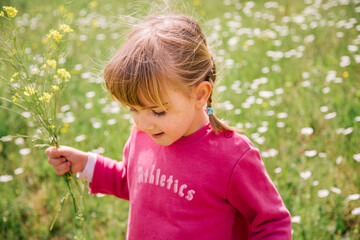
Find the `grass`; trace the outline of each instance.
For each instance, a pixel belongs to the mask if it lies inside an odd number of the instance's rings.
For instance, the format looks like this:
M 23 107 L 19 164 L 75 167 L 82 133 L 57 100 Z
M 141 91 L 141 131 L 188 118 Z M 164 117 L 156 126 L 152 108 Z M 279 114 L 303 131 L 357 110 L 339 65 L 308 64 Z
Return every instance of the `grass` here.
M 360 153 L 360 93 L 359 56 L 359 12 L 360 4 L 356 1 L 289 1 L 281 0 L 265 5 L 265 1 L 254 1 L 255 5 L 247 16 L 246 1 L 208 1 L 188 1 L 186 11 L 199 17 L 209 36 L 216 33 L 214 53 L 218 62 L 220 75 L 215 98 L 216 115 L 228 121 L 231 126 L 240 126 L 263 154 L 274 148 L 278 153 L 269 157 L 263 156 L 265 166 L 293 217 L 300 216 L 300 222 L 293 218 L 293 239 L 359 239 L 360 216 L 351 212 L 360 206 L 360 199 L 349 201 L 349 197 L 360 193 L 359 163 L 353 155 Z M 72 79 L 62 100 L 63 118 L 74 117 L 60 139 L 61 143 L 88 151 L 97 150 L 110 157 L 121 160 L 122 149 L 129 134 L 130 123 L 127 112 L 112 101 L 97 78 L 107 61 L 121 45 L 121 38 L 111 39 L 124 33 L 124 21 L 116 17 L 120 14 L 129 14 L 139 10 L 134 16 L 143 16 L 150 4 L 135 4 L 130 1 L 116 1 L 96 2 L 74 1 L 67 5 L 76 35 L 68 48 L 65 66 L 71 69 Z M 12 175 L 14 180 L 0 183 L 0 239 L 71 239 L 82 234 L 80 223 L 73 220 L 70 201 L 66 203 L 52 232 L 48 229 L 66 189 L 62 181 L 48 164 L 43 150 L 35 149 L 31 142 L 18 137 L 6 142 L 0 142 L 0 176 Z M 128 203 L 110 196 L 95 196 L 85 195 L 85 217 L 88 239 L 125 239 Z M 3 6 L 11 5 L 18 8 L 22 34 L 18 37 L 26 42 L 32 56 L 41 52 L 41 40 L 55 21 L 53 15 L 62 3 L 36 1 L 2 1 Z M 17 115 L 0 110 L 0 137 L 19 134 L 32 136 L 37 131 Z M 0 69 L 5 77 L 12 77 L 8 67 L 1 64 Z M 327 81 L 329 71 L 336 71 L 337 81 Z M 341 66 L 342 56 L 350 56 L 350 65 Z M 309 135 L 301 134 L 302 128 L 312 128 L 313 133 Z M 31 148 L 31 154 L 21 155 L 19 150 Z M 0 95 L 10 97 L 5 89 L 0 88 Z M 23 173 L 16 175 L 13 170 L 23 168 Z M 76 137 L 85 135 L 85 140 L 77 142 Z M 320 197 L 321 190 L 327 190 L 328 194 Z M 271 91 L 270 96 L 266 98 L 263 91 Z M 275 59 L 274 52 L 285 56 Z M 308 156 L 309 151 L 317 151 L 313 156 Z

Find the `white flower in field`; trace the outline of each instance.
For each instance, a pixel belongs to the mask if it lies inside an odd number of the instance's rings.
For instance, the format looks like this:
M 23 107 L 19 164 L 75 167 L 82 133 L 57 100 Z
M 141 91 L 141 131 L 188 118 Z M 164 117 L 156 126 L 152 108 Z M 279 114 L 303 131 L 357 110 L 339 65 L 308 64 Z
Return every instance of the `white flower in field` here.
M 358 50 L 358 46 L 354 45 L 348 45 L 347 47 L 350 52 L 357 52 Z
M 275 111 L 271 110 L 269 111 L 268 111 L 264 114 L 267 116 L 274 116 L 275 115 Z
M 353 155 L 353 159 L 358 162 L 360 162 L 360 152 L 359 154 L 355 154 Z
M 295 217 L 291 217 L 291 222 L 294 223 L 300 224 L 301 220 L 301 216 L 293 216 Z
M 7 142 L 12 141 L 13 137 L 9 135 L 5 136 L 4 136 L 0 138 L 1 141 L 3 142 Z
M 335 113 L 337 112 L 331 112 L 333 113 L 329 113 L 325 115 L 325 119 L 331 119 L 335 118 L 337 114 Z
M 280 95 L 284 93 L 284 89 L 283 88 L 279 88 L 275 90 L 275 94 L 278 95 Z
M 318 193 L 318 197 L 323 198 L 328 196 L 329 195 L 329 191 L 325 189 L 321 189 L 323 190 L 319 190 Z
M 239 38 L 240 37 L 233 37 L 228 40 L 228 44 L 230 47 L 234 47 L 238 44 Z
M 82 79 L 88 79 L 93 75 L 89 72 L 84 72 L 86 73 L 82 73 L 81 76 Z
M 24 172 L 24 169 L 22 168 L 18 168 L 14 170 L 14 174 L 17 175 L 18 175 Z
M 99 198 L 106 196 L 105 195 L 105 194 L 104 194 L 99 193 L 95 195 Z
M 353 195 L 350 195 L 347 197 L 347 201 L 351 201 L 360 199 L 360 194 L 351 194 Z
M 320 111 L 324 113 L 327 112 L 328 112 L 329 108 L 326 106 L 322 106 L 321 108 L 320 106 Z
M 262 152 L 262 157 L 266 158 L 271 157 L 273 157 L 277 155 L 278 154 L 278 150 L 272 148 L 267 151 Z
M 80 142 L 86 139 L 86 136 L 84 135 L 80 135 L 76 137 L 75 136 L 75 141 L 78 142 Z
M 15 144 L 19 146 L 19 145 L 23 145 L 25 141 L 24 140 L 24 139 L 20 137 L 15 140 Z
M 303 80 L 304 79 L 308 79 L 310 77 L 310 73 L 308 72 L 303 72 L 302 75 Z
M 326 87 L 325 88 L 324 87 L 322 91 L 325 95 L 326 94 L 330 92 L 330 87 Z
M 304 155 L 305 153 L 305 156 L 310 157 L 315 157 L 317 155 L 317 151 L 315 150 L 307 150 L 309 151 L 305 151 Z
M 13 176 L 9 175 L 4 175 L 0 176 L 0 182 L 8 182 L 12 180 L 13 180 Z
M 285 123 L 283 122 L 277 122 L 277 127 L 280 128 L 284 128 L 285 127 Z
M 85 109 L 91 109 L 93 107 L 93 103 L 91 102 L 85 104 Z
M 92 123 L 93 128 L 96 129 L 100 128 L 102 125 L 102 123 L 100 122 L 96 122 Z
M 222 92 L 226 91 L 227 87 L 228 86 L 223 85 L 222 86 L 218 86 L 217 89 L 218 92 Z
M 321 152 L 317 155 L 321 158 L 324 158 L 328 155 L 326 153 L 322 152 Z
M 319 185 L 319 181 L 315 180 L 317 181 L 313 181 L 312 184 L 312 186 L 318 186 Z
M 305 180 L 306 180 L 312 175 L 311 171 L 307 171 L 303 172 L 300 172 L 300 177 L 304 179 Z
M 350 212 L 354 215 L 360 215 L 360 207 L 354 209 Z
M 335 193 L 340 194 L 341 193 L 341 189 L 333 187 L 331 187 L 330 190 Z
M 260 127 L 257 129 L 259 133 L 264 133 L 268 131 L 268 127 L 264 126 Z
M 350 57 L 348 56 L 342 56 L 341 58 L 340 65 L 339 63 L 340 67 L 345 67 L 350 65 L 351 64 Z
M 65 112 L 69 110 L 70 110 L 70 105 L 65 105 L 60 108 L 61 112 Z
M 329 82 L 334 81 L 336 78 L 336 71 L 328 71 L 328 73 L 326 77 L 326 81 Z
M 27 118 L 31 117 L 31 113 L 29 112 L 23 112 L 21 115 L 26 118 Z
M 344 129 L 343 133 L 344 135 L 348 135 L 352 133 L 353 132 L 353 128 L 351 127 Z
M 282 119 L 289 117 L 288 116 L 288 114 L 284 112 L 280 113 L 278 113 L 277 116 L 277 118 Z
M 111 119 L 107 120 L 107 122 L 108 125 L 112 125 L 116 124 L 117 120 L 115 119 Z
M 267 99 L 275 95 L 274 94 L 272 91 L 260 91 L 259 94 L 259 96 Z
M 313 34 L 311 34 L 309 35 L 304 38 L 304 42 L 305 44 L 313 42 L 315 39 L 315 35 Z
M 307 81 L 303 81 L 301 84 L 302 87 L 310 87 L 311 85 L 311 83 L 308 79 Z
M 282 170 L 283 169 L 279 167 L 275 169 L 274 172 L 275 173 L 277 174 L 281 172 Z
M 80 64 L 76 64 L 74 67 L 74 68 L 76 71 L 80 71 L 82 69 L 82 65 Z
M 357 122 L 360 122 L 360 116 L 356 116 L 354 120 Z
M 341 156 L 337 157 L 336 162 L 336 164 L 340 164 L 342 162 L 343 158 L 344 157 Z
M 91 98 L 93 98 L 95 96 L 95 92 L 94 91 L 90 91 L 86 93 L 86 97 Z
M 270 70 L 269 67 L 264 67 L 263 69 L 262 67 L 262 71 L 261 69 L 262 73 L 267 74 L 265 73 L 269 73 Z
M 355 55 L 354 58 L 356 63 L 360 63 L 360 55 Z M 359 26 L 360 26 L 360 25 L 359 24 Z
M 313 128 L 309 127 L 306 127 L 301 129 L 301 134 L 306 135 L 310 135 L 314 132 Z
M 20 149 L 19 152 L 20 154 L 24 156 L 30 154 L 31 150 L 32 149 L 26 148 L 22 148 L 24 149 Z

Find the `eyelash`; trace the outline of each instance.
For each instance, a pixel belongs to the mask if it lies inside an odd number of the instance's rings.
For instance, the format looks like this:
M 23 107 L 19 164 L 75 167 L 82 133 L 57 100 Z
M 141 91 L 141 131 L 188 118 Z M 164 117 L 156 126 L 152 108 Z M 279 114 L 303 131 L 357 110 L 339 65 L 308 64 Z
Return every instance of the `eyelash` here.
M 157 112 L 153 111 L 153 113 L 154 115 L 159 117 L 165 115 L 166 112 L 165 111 L 159 112 Z
M 158 117 L 163 116 L 166 114 L 166 111 L 159 112 L 153 111 L 152 111 L 154 115 Z M 137 110 L 133 108 L 128 109 L 132 112 L 137 112 Z

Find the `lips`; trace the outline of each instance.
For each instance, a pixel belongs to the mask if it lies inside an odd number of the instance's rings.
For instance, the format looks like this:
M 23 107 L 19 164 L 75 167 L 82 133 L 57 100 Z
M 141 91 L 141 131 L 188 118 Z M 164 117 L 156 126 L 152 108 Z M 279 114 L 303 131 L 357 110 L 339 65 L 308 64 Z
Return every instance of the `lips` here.
M 164 132 L 160 132 L 162 133 L 152 134 L 151 133 L 152 138 L 159 138 L 163 136 L 164 134 Z

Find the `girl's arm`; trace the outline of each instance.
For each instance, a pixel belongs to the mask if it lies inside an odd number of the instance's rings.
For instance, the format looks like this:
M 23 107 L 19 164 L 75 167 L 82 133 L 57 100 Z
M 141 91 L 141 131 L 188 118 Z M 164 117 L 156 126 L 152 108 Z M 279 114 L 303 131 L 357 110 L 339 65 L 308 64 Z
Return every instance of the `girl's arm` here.
M 250 225 L 250 240 L 261 239 L 271 239 L 284 240 L 291 239 L 291 221 L 289 212 L 286 208 L 280 196 L 266 171 L 257 149 L 251 147 L 241 158 L 236 165 L 233 171 L 228 187 L 228 201 L 243 215 Z
M 99 193 L 113 195 L 122 199 L 129 200 L 129 195 L 127 175 L 127 163 L 128 161 L 130 140 L 129 139 L 124 148 L 123 153 L 123 161 L 119 162 L 103 156 L 97 155 L 96 161 L 94 165 L 94 169 L 91 182 L 89 184 L 89 193 L 94 194 Z M 90 155 L 89 159 L 94 155 Z

